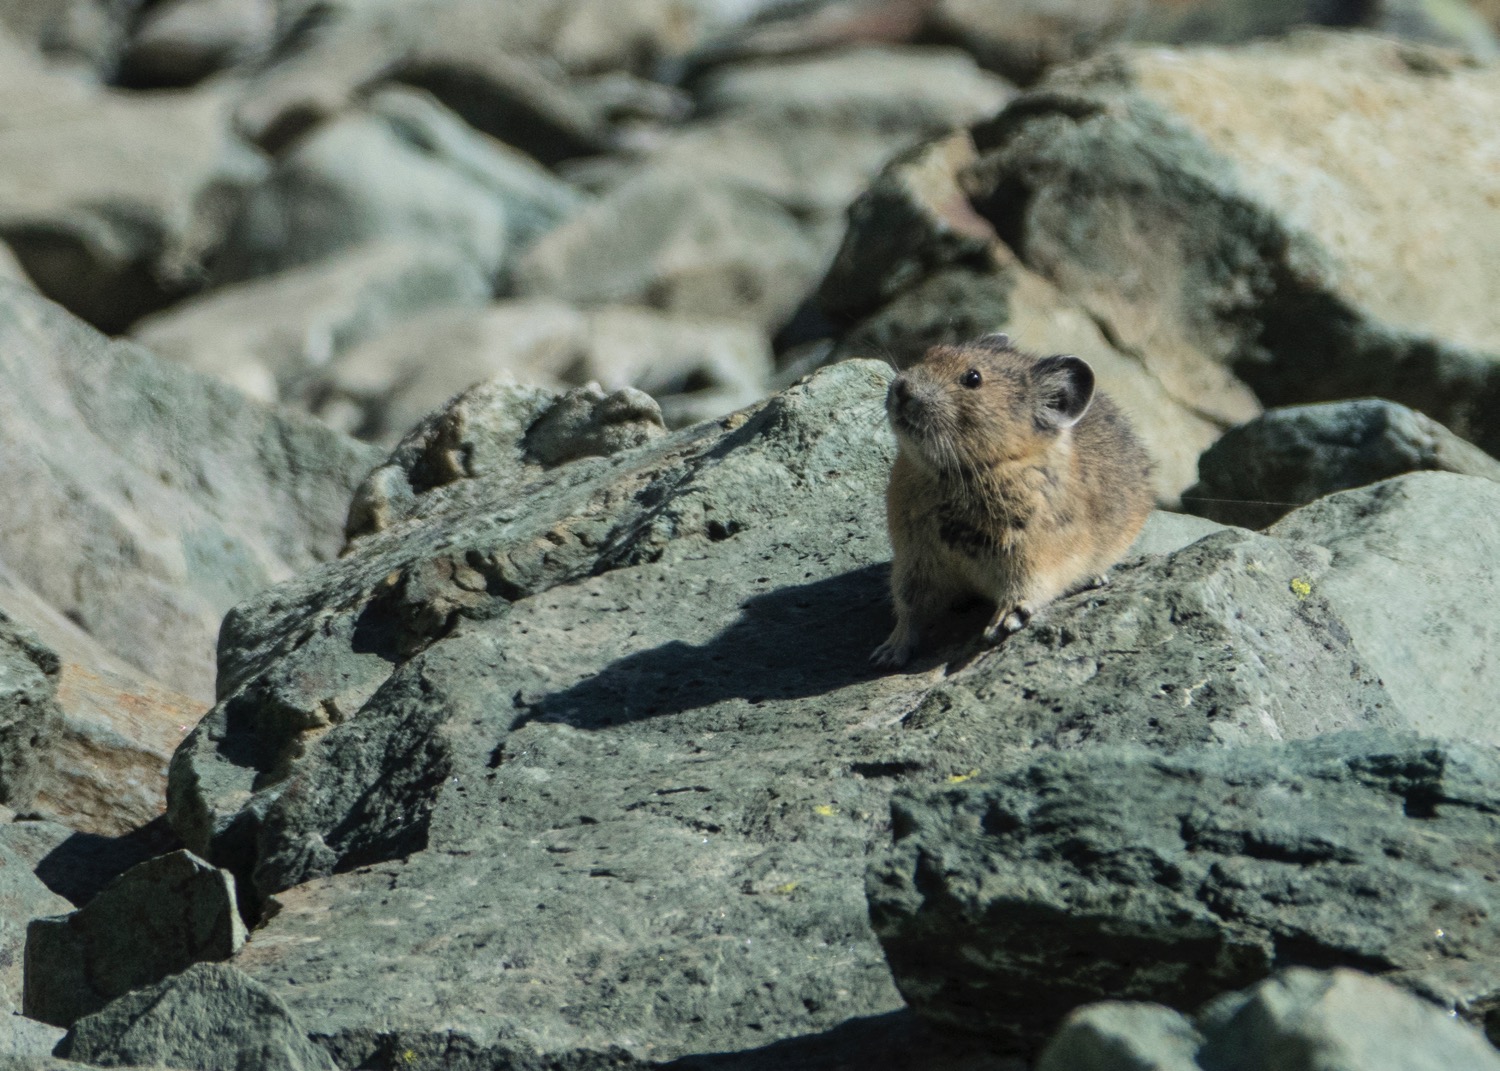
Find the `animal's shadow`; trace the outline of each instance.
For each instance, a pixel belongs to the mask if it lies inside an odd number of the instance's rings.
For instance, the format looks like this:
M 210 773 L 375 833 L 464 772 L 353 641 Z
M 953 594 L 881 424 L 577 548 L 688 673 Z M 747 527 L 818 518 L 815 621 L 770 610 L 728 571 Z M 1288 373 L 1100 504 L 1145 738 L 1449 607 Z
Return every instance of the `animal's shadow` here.
M 599 728 L 707 707 L 727 699 L 740 698 L 753 705 L 828 694 L 881 673 L 869 663 L 870 654 L 889 632 L 893 623 L 888 594 L 889 565 L 880 563 L 804 584 L 779 587 L 745 600 L 738 618 L 701 647 L 675 640 L 618 660 L 574 686 L 538 699 L 517 719 L 514 728 L 531 721 L 564 722 L 580 728 Z M 985 613 L 953 614 L 910 668 L 919 669 L 935 664 L 953 634 L 977 630 Z

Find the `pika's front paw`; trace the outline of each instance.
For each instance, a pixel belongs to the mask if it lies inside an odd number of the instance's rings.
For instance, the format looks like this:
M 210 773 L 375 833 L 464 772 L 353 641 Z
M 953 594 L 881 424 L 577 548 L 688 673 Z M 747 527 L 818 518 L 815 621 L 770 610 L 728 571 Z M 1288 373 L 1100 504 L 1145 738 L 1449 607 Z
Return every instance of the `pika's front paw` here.
M 996 612 L 984 633 L 985 642 L 995 644 L 1026 627 L 1033 615 L 1033 609 L 1026 603 L 1021 603 L 1009 608 L 1001 607 Z

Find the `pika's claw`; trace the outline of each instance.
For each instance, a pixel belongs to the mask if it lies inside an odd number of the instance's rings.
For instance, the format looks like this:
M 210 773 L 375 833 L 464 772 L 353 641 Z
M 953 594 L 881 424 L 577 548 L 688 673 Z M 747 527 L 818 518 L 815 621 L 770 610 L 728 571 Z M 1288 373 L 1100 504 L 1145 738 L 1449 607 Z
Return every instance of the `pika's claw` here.
M 1072 586 L 1064 593 L 1064 597 L 1076 595 L 1088 591 L 1101 589 L 1109 585 L 1109 577 L 1105 574 L 1098 574 L 1084 578 Z
M 1021 603 L 1009 608 L 1002 607 L 998 609 L 984 633 L 985 642 L 995 644 L 1026 627 L 1033 615 L 1033 609 L 1026 603 Z
M 914 645 L 911 640 L 893 633 L 890 637 L 875 649 L 870 658 L 871 663 L 882 668 L 898 669 L 907 663 Z

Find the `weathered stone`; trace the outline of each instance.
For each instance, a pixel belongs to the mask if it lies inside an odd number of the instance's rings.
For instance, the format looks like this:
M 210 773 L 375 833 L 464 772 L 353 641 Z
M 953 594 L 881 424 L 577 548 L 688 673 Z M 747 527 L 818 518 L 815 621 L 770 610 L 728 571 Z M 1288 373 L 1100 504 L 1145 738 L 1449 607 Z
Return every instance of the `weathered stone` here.
M 347 496 L 374 459 L 373 451 L 306 418 L 266 412 L 226 387 L 152 356 L 132 344 L 111 343 L 28 289 L 0 283 L 0 430 L 7 520 L 0 535 L 0 560 L 42 599 L 78 623 L 106 648 L 171 689 L 196 697 L 212 697 L 214 642 L 223 612 L 249 594 L 337 552 Z
M 1132 49 L 1060 72 L 975 135 L 984 159 L 974 181 L 975 205 L 1024 260 L 1080 304 L 1181 399 L 1195 399 L 1214 419 L 1236 423 L 1254 414 L 1223 402 L 1247 384 L 1269 405 L 1373 394 L 1411 405 L 1485 449 L 1500 443 L 1500 362 L 1492 281 L 1500 272 L 1500 198 L 1489 163 L 1494 132 L 1474 118 L 1500 91 L 1500 70 L 1461 63 L 1453 54 L 1362 35 L 1308 34 L 1287 42 L 1232 49 Z M 1429 210 L 1411 212 L 1416 195 Z
M 223 68 L 264 56 L 274 42 L 276 26 L 276 0 L 167 0 L 149 7 L 133 30 L 122 61 L 122 80 L 133 86 L 188 86 Z
M 868 887 L 872 920 L 903 993 L 919 1014 L 1012 1046 L 1032 1044 L 1070 1008 L 1092 999 L 1137 999 L 1190 1009 L 1208 992 L 1241 986 L 1286 966 L 1344 964 L 1372 971 L 1474 1019 L 1485 1017 L 1500 997 L 1488 965 L 1500 936 L 1492 903 L 1496 866 L 1491 846 L 1500 829 L 1494 793 L 1500 758 L 1492 748 L 1373 733 L 1336 735 L 1279 745 L 1153 754 L 1138 748 L 1103 748 L 1052 754 L 989 778 L 898 797 L 893 803 L 894 847 L 872 863 Z
M 64 917 L 33 920 L 27 930 L 23 1013 L 44 1022 L 67 1027 L 124 994 L 159 981 L 198 962 L 227 959 L 244 944 L 246 932 L 236 909 L 234 878 L 183 850 L 139 864 L 116 879 L 85 907 Z
M 333 254 L 314 263 L 218 289 L 144 319 L 132 331 L 132 337 L 156 353 L 232 384 L 259 401 L 305 401 L 321 392 L 326 368 L 346 351 L 420 313 L 433 308 L 482 305 L 492 294 L 487 275 L 464 252 L 421 239 L 374 241 Z
M 309 1040 L 305 1031 L 276 996 L 229 965 L 200 963 L 145 989 L 132 992 L 74 1023 L 57 1050 L 66 1059 L 98 1066 L 174 1066 L 205 1071 L 334 1071 L 335 1064 L 325 1051 Z
M 1084 1006 L 1067 1016 L 1037 1060 L 1036 1071 L 1203 1071 L 1196 1059 L 1204 1038 L 1185 1016 L 1162 1005 L 1108 1001 Z M 1273 1071 L 1247 1064 L 1243 1071 Z
M 316 130 L 281 159 L 269 181 L 249 196 L 214 267 L 221 280 L 244 279 L 312 262 L 368 241 L 395 239 L 437 241 L 467 255 L 490 276 L 498 276 L 510 257 L 573 210 L 578 197 L 525 156 L 471 130 L 425 94 L 393 88 L 376 94 L 366 106 Z
M 55 699 L 60 659 L 33 631 L 0 610 L 0 802 L 14 809 L 28 808 L 34 801 L 41 772 L 55 743 L 63 721 Z
M 53 892 L 33 873 L 34 863 L 10 845 L 6 836 L 10 825 L 8 821 L 0 827 L 0 1056 L 4 1056 L 5 1021 L 21 999 L 23 988 L 22 964 L 27 924 L 33 919 L 69 911 L 73 905 Z
M 1005 331 L 1026 348 L 1043 353 L 1074 353 L 1092 364 L 1100 386 L 1126 411 L 1157 464 L 1155 477 L 1159 500 L 1170 505 L 1195 476 L 1198 455 L 1219 436 L 1219 428 L 1201 415 L 1201 402 L 1178 398 L 1137 359 L 1119 350 L 1085 311 L 1039 275 L 1024 267 L 970 206 L 963 189 L 963 175 L 977 160 L 968 134 L 956 134 L 897 158 L 852 208 L 844 243 L 818 292 L 818 305 L 838 321 L 858 321 L 841 338 L 831 357 L 880 356 L 901 368 L 914 361 L 932 344 L 959 342 L 993 331 Z
M 228 106 L 220 94 L 165 93 L 137 96 L 99 89 L 49 70 L 5 40 L 0 38 L 0 210 L 0 238 L 10 245 L 36 287 L 102 329 L 117 332 L 142 315 L 186 293 L 200 282 L 202 261 L 214 250 L 243 191 L 266 173 L 265 161 L 231 132 Z
M 773 368 L 769 341 L 763 333 L 743 324 L 680 319 L 631 305 L 580 309 L 555 300 L 541 298 L 504 301 L 479 310 L 444 310 L 417 317 L 341 355 L 332 363 L 325 386 L 316 393 L 315 411 L 326 420 L 341 420 L 349 432 L 374 441 L 393 442 L 460 391 L 496 375 L 554 390 L 595 381 L 609 391 L 632 387 L 656 396 L 673 427 L 723 415 L 763 397 Z
M 0 279 L 19 284 L 29 284 L 29 280 L 19 262 L 8 246 L 0 241 Z
M 514 278 L 521 295 L 550 296 L 582 304 L 635 303 L 694 318 L 742 320 L 773 329 L 789 317 L 822 267 L 815 241 L 805 234 L 793 214 L 755 189 L 731 182 L 702 182 L 691 172 L 650 172 L 632 177 L 541 239 L 520 261 Z
M 165 808 L 166 767 L 174 750 L 208 704 L 171 691 L 113 654 L 18 579 L 0 561 L 0 613 L 32 627 L 61 663 L 56 678 L 56 707 L 61 713 L 60 725 L 46 735 L 45 753 L 37 764 L 34 796 L 25 810 L 48 815 L 80 832 L 110 836 L 125 834 L 158 818 Z
M 952 40 L 974 54 L 981 63 L 1024 85 L 1032 83 L 1052 67 L 1085 57 L 1121 37 L 1140 13 L 1142 0 L 936 0 L 926 18 L 926 32 L 943 40 Z
M 1227 433 L 1198 460 L 1199 482 L 1182 495 L 1187 510 L 1225 523 L 1257 528 L 1266 526 L 1293 509 L 1323 495 L 1414 471 L 1437 470 L 1481 477 L 1500 482 L 1500 463 L 1431 419 L 1398 404 L 1376 399 L 1276 409 Z
M 73 69 L 92 80 L 110 77 L 116 67 L 130 21 L 140 6 L 139 0 L 0 0 L 0 29 L 54 64 Z

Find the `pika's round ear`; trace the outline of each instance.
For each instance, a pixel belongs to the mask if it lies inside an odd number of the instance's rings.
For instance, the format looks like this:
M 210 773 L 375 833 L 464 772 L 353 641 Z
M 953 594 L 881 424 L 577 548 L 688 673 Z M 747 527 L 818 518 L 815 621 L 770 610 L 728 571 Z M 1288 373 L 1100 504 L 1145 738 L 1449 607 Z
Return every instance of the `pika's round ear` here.
M 1095 379 L 1092 369 L 1086 362 L 1076 356 L 1060 355 L 1040 359 L 1032 369 L 1033 380 L 1037 387 L 1037 405 L 1036 420 L 1040 426 L 1059 430 L 1070 427 L 1078 421 L 1088 409 L 1094 393 Z
M 1012 340 L 1009 335 L 1002 333 L 989 333 L 978 338 L 971 345 L 979 348 L 1003 352 L 1009 352 L 1014 349 Z

